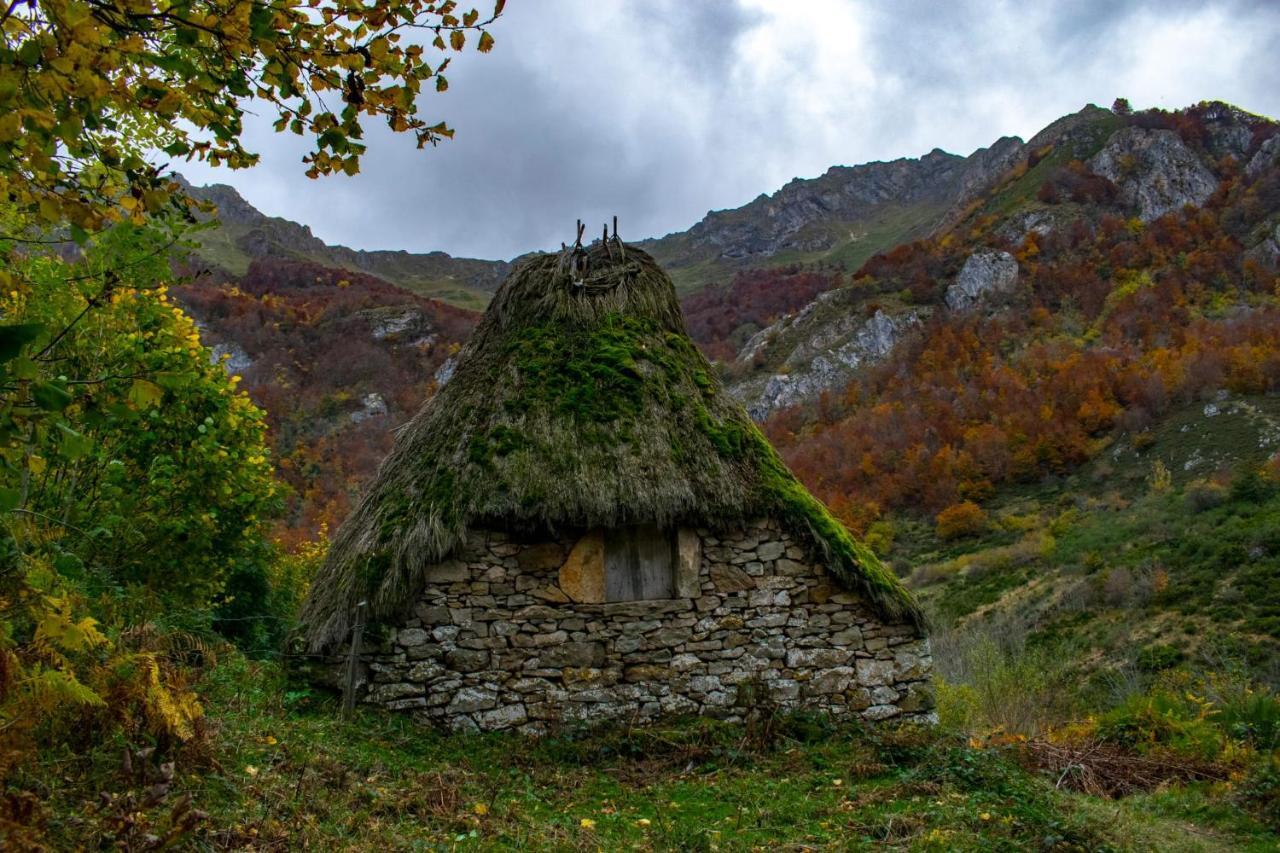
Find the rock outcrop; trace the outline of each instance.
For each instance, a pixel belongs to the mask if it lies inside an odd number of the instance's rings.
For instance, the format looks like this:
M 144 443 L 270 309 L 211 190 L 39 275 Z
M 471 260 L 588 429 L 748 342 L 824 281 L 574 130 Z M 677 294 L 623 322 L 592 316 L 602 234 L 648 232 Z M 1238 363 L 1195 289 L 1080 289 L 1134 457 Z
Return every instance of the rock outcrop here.
M 1167 213 L 1179 210 L 1186 205 L 1202 205 L 1218 186 L 1218 179 L 1174 131 L 1127 127 L 1115 133 L 1101 151 L 1090 160 L 1089 165 L 1094 172 L 1110 180 L 1118 186 L 1120 203 L 1136 210 L 1141 221 L 1151 221 Z
M 1252 158 L 1248 162 L 1245 172 L 1246 176 L 1249 180 L 1255 180 L 1265 171 L 1280 164 L 1280 132 L 1264 141 Z
M 348 415 L 352 423 L 359 423 L 372 418 L 384 416 L 388 413 L 388 407 L 382 395 L 376 392 L 372 392 L 362 396 L 360 408 Z
M 228 374 L 242 374 L 253 366 L 253 360 L 240 344 L 233 342 L 214 343 L 210 350 L 210 361 L 215 364 L 221 363 Z
M 783 251 L 806 253 L 826 251 L 850 240 L 851 232 L 892 208 L 898 211 L 915 207 L 922 232 L 941 219 L 943 213 L 976 197 L 1024 156 L 1022 141 L 1015 137 L 1005 137 L 965 158 L 936 149 L 922 157 L 831 168 L 823 175 L 810 179 L 796 178 L 771 195 L 762 195 L 740 208 L 711 212 L 687 231 L 641 243 L 666 265 L 678 267 L 706 260 L 721 260 L 739 263 L 762 260 Z
M 760 421 L 776 410 L 816 399 L 825 391 L 839 389 L 849 382 L 860 368 L 884 359 L 907 330 L 919 323 L 920 313 L 912 311 L 895 316 L 879 309 L 869 318 L 853 313 L 837 313 L 833 319 L 824 315 L 841 310 L 840 302 L 848 297 L 843 291 L 831 291 L 823 295 L 793 317 L 785 318 L 748 340 L 739 359 L 748 361 L 784 340 L 793 347 L 781 363 L 781 369 L 763 380 L 758 379 L 729 388 L 730 393 L 745 403 L 752 417 Z
M 947 305 L 952 311 L 959 312 L 969 311 L 986 301 L 994 294 L 1009 293 L 1016 285 L 1019 271 L 1017 261 L 1007 252 L 981 251 L 973 254 L 967 259 L 953 284 L 948 287 L 945 297 Z

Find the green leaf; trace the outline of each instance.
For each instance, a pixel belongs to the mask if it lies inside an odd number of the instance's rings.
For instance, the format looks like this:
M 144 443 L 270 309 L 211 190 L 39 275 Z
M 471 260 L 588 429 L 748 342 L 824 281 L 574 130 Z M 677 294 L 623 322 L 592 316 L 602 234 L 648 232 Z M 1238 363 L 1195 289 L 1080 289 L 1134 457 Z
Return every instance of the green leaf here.
M 88 232 L 75 223 L 70 223 L 70 234 L 73 241 L 79 246 L 84 246 L 87 242 L 89 238 Z
M 74 580 L 83 577 L 84 573 L 84 563 L 79 557 L 73 554 L 64 553 L 57 556 L 53 561 L 53 567 L 61 576 Z
M 31 393 L 34 400 L 39 407 L 47 411 L 60 411 L 66 408 L 73 400 L 73 396 L 64 388 L 52 382 L 41 382 L 32 386 Z
M 25 42 L 18 50 L 17 54 L 19 62 L 28 67 L 33 67 L 39 63 L 42 57 L 42 47 L 38 39 L 32 39 Z
M 24 324 L 0 325 L 0 362 L 6 362 L 16 357 L 21 351 L 22 347 L 34 340 L 45 330 L 44 324 L 32 323 Z
M 193 377 L 189 374 L 173 371 L 163 371 L 153 374 L 153 378 L 156 384 L 167 390 L 179 390 L 190 385 Z
M 250 14 L 250 31 L 255 39 L 267 39 L 273 32 L 274 8 L 269 4 L 255 4 Z
M 33 380 L 39 377 L 40 373 L 39 367 L 31 358 L 21 357 L 12 362 L 10 372 L 15 379 L 24 380 Z
M 77 459 L 87 454 L 92 447 L 92 440 L 62 423 L 58 423 L 57 427 L 62 435 L 60 450 L 64 456 L 70 459 Z
M 0 512 L 7 512 L 17 508 L 21 498 L 21 493 L 18 489 L 8 488 L 0 488 Z
M 157 404 L 162 400 L 164 392 L 161 387 L 147 380 L 135 379 L 131 386 L 128 395 L 129 401 L 138 407 L 143 408 Z

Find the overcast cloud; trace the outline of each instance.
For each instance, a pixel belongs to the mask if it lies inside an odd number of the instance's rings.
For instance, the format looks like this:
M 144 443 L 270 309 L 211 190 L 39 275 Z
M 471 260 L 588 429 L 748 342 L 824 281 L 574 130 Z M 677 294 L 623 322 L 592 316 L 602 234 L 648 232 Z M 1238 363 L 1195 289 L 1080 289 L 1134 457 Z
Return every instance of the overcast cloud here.
M 443 250 L 455 255 L 505 259 L 570 238 L 576 217 L 596 224 L 618 213 L 623 237 L 632 240 L 686 229 L 711 209 L 736 207 L 797 177 L 814 177 L 833 165 L 919 156 L 936 147 L 964 155 L 1007 134 L 1027 138 L 1054 119 L 1091 102 L 1105 106 L 1124 95 L 1137 107 L 1175 108 L 1203 100 L 1224 100 L 1258 113 L 1280 118 L 1280 3 L 1091 0 L 1067 3 L 811 0 L 783 3 L 772 0 L 674 0 L 603 3 L 598 0 L 512 0 L 492 31 L 498 43 L 489 56 L 469 52 L 451 64 L 448 93 L 422 96 L 426 118 L 445 118 L 458 131 L 455 140 L 425 151 L 382 128 L 372 129 L 362 175 L 311 180 L 303 176 L 301 139 L 271 132 L 267 115 L 250 120 L 247 141 L 264 156 L 258 168 L 239 172 L 182 164 L 191 181 L 231 183 L 261 211 L 306 223 L 325 241 L 366 249 Z

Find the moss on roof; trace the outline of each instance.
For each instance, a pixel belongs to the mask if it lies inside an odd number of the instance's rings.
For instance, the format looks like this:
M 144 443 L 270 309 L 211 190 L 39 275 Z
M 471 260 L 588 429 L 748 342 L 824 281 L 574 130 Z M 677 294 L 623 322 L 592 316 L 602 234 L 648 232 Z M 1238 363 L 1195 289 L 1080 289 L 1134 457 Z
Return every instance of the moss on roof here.
M 451 556 L 472 528 L 556 531 L 635 524 L 722 526 L 772 516 L 811 543 L 839 582 L 864 594 L 884 619 L 923 623 L 917 604 L 896 578 L 798 482 L 741 407 L 724 393 L 710 366 L 688 337 L 672 282 L 648 255 L 631 247 L 621 259 L 618 249 L 597 244 L 588 251 L 585 285 L 558 255 L 536 255 L 516 269 L 497 293 L 477 331 L 460 356 L 453 378 L 406 426 L 355 510 L 338 532 L 327 561 L 313 583 L 302 613 L 305 638 L 313 651 L 330 647 L 348 633 L 355 603 L 368 599 L 372 619 L 389 617 L 421 591 L 425 568 Z

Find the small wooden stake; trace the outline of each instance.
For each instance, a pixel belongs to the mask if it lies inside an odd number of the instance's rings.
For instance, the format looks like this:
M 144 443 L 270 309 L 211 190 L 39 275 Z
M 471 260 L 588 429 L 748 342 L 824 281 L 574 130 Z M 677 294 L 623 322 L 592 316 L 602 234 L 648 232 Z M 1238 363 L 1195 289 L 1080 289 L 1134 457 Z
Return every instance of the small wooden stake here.
M 354 710 L 359 658 L 365 625 L 365 613 L 367 602 L 363 600 L 356 605 L 355 621 L 352 632 L 352 643 L 344 681 L 344 691 L 342 709 L 342 718 L 349 718 Z

